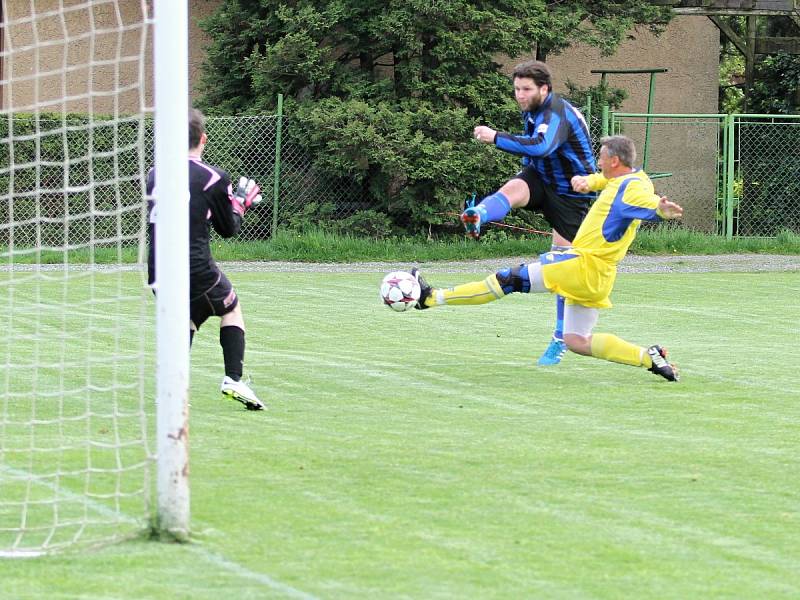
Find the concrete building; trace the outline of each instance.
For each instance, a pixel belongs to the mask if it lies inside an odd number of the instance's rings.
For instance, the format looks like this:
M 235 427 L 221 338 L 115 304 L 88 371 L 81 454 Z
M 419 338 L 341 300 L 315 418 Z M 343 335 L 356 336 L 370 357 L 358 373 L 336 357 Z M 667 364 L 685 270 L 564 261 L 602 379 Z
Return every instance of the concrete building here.
M 646 31 L 631 32 L 633 38 L 623 42 L 612 57 L 601 57 L 596 49 L 578 45 L 548 60 L 557 80 L 556 89 L 564 89 L 563 82 L 569 79 L 585 87 L 597 83 L 600 76 L 589 72 L 593 69 L 667 68 L 667 73 L 656 74 L 656 90 L 653 101 L 653 113 L 713 114 L 718 112 L 719 30 L 706 16 L 679 16 L 674 18 L 665 32 L 657 37 Z M 683 204 L 686 211 L 683 224 L 692 228 L 713 233 L 716 227 L 719 120 L 712 118 L 664 119 L 654 121 L 650 127 L 650 154 L 647 166 L 649 172 L 672 173 L 669 177 L 654 180 L 657 191 Z M 646 112 L 649 83 L 649 75 L 616 75 L 608 75 L 608 84 L 626 90 L 629 94 L 620 111 L 636 113 Z M 645 134 L 644 119 L 630 120 L 622 132 L 636 140 L 641 160 Z

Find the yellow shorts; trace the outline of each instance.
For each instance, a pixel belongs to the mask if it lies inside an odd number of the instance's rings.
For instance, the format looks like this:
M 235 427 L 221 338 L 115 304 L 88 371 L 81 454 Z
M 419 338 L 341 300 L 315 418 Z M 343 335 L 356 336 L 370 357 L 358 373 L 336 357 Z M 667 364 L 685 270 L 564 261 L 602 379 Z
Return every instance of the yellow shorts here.
M 598 260 L 574 250 L 570 250 L 562 252 L 546 252 L 539 257 L 542 268 L 542 274 L 545 286 L 552 292 L 562 295 L 570 302 L 593 308 L 608 308 L 612 306 L 609 297 L 615 279 L 616 271 L 613 267 L 609 269 L 607 263 Z

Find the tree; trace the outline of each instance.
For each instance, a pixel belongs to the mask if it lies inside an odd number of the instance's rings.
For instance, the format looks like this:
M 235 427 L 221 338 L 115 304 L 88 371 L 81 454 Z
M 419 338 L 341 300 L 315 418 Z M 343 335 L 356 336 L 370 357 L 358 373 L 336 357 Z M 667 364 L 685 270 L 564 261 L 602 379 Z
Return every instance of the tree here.
M 756 77 L 750 97 L 750 112 L 768 114 L 798 114 L 798 95 L 800 91 L 800 56 L 783 53 L 779 53 L 762 57 L 756 66 Z
M 743 112 L 745 104 L 745 91 L 747 91 L 747 112 L 752 113 L 779 114 L 797 114 L 800 103 L 800 56 L 793 54 L 779 53 L 767 55 L 756 55 L 754 66 L 754 79 L 752 89 L 744 90 L 745 59 L 733 43 L 724 36 L 720 48 L 720 111 L 725 112 Z M 798 35 L 798 26 L 788 17 L 775 16 L 758 19 L 757 34 L 761 37 L 793 37 Z M 741 16 L 720 17 L 730 28 L 732 32 L 744 39 L 746 33 L 746 18 Z
M 203 79 L 203 109 L 212 114 L 258 113 L 273 110 L 277 93 L 284 93 L 292 119 L 292 140 L 314 157 L 314 167 L 332 177 L 348 176 L 360 182 L 372 207 L 402 215 L 414 225 L 436 224 L 470 192 L 493 189 L 514 167 L 515 160 L 473 143 L 468 133 L 479 120 L 504 130 L 519 129 L 518 111 L 506 76 L 502 74 L 495 57 L 529 55 L 534 47 L 540 59 L 560 51 L 577 39 L 611 53 L 632 28 L 640 23 L 657 32 L 664 27 L 672 12 L 643 0 L 306 0 L 285 3 L 277 0 L 223 0 L 216 13 L 201 23 L 211 37 Z

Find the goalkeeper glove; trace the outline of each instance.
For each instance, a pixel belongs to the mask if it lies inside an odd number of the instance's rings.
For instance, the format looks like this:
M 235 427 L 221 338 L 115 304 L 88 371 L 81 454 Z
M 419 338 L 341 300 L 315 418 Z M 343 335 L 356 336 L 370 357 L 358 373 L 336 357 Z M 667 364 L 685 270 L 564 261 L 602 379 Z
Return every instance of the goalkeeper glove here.
M 252 206 L 261 202 L 262 198 L 260 194 L 260 188 L 253 179 L 249 179 L 246 177 L 240 177 L 237 188 L 232 197 L 234 211 L 243 216 L 246 210 Z

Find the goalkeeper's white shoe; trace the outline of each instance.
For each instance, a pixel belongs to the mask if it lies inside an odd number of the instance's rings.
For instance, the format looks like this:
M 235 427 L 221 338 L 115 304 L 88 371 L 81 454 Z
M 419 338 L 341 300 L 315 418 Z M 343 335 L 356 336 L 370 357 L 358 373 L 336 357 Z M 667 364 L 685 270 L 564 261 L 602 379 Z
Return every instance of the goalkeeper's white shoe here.
M 221 390 L 222 394 L 240 402 L 249 410 L 264 410 L 265 406 L 258 398 L 251 388 L 244 381 L 236 381 L 225 375 L 221 385 Z

